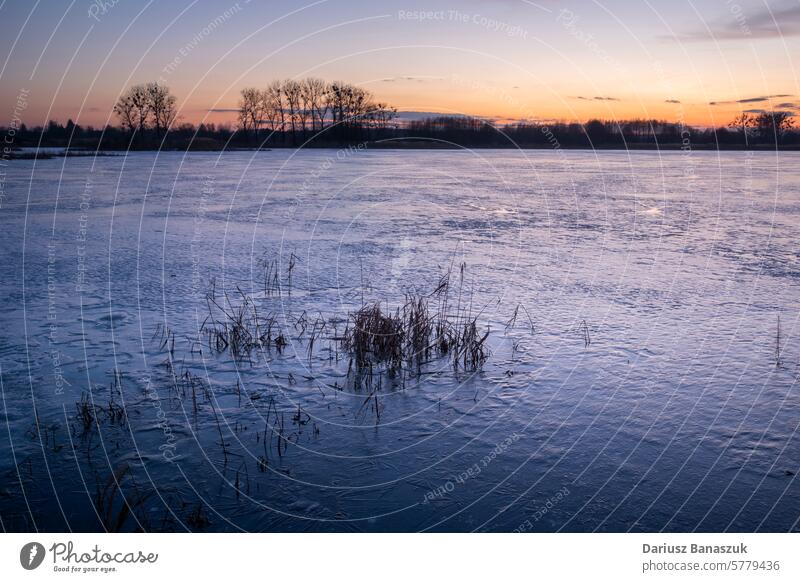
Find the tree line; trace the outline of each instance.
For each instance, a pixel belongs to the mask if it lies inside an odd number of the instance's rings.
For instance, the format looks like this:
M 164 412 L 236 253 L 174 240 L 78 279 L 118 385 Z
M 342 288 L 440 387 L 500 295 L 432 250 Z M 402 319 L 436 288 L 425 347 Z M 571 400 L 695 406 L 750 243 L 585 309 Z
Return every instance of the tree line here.
M 23 124 L 15 130 L 15 146 L 69 146 L 76 148 L 121 150 L 132 149 L 213 150 L 260 147 L 328 147 L 367 142 L 388 147 L 442 147 L 603 148 L 696 148 L 800 147 L 800 136 L 791 113 L 779 111 L 740 114 L 725 127 L 705 128 L 653 119 L 640 119 L 613 121 L 593 119 L 583 123 L 522 122 L 498 125 L 487 119 L 465 116 L 435 116 L 403 122 L 397 116 L 397 109 L 379 100 L 366 89 L 344 82 L 311 78 L 272 81 L 263 88 L 250 87 L 240 90 L 236 126 L 180 122 L 177 116 L 176 99 L 167 87 L 155 82 L 134 85 L 120 96 L 113 108 L 120 125 L 101 128 L 82 127 L 69 120 L 65 126 L 51 120 L 45 127 L 28 128 Z
M 454 116 L 433 117 L 409 122 L 401 133 L 406 136 L 462 146 L 483 147 L 560 148 L 618 148 L 637 147 L 654 148 L 711 149 L 715 148 L 736 149 L 752 147 L 800 146 L 800 133 L 793 127 L 793 118 L 783 112 L 765 112 L 757 115 L 745 114 L 744 124 L 740 116 L 726 127 L 706 128 L 655 119 L 639 119 L 615 121 L 592 119 L 584 123 L 552 122 L 520 122 L 498 126 L 487 120 L 472 117 Z

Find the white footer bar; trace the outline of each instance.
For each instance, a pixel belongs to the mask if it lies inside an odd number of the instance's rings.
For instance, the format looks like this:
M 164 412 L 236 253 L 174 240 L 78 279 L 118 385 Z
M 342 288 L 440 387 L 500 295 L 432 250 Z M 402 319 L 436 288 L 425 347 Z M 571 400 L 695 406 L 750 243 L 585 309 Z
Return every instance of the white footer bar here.
M 110 534 L 0 534 L 0 580 L 141 580 L 180 577 L 183 581 L 212 579 L 248 582 L 253 579 L 334 582 L 397 580 L 408 582 L 435 580 L 568 580 L 593 581 L 660 580 L 800 580 L 800 537 L 795 534 Z

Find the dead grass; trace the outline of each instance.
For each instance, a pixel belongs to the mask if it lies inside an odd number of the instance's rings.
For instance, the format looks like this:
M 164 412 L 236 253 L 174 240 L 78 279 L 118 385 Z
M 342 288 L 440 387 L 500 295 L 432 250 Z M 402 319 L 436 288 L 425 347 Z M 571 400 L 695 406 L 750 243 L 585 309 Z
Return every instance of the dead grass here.
M 378 303 L 369 304 L 350 315 L 348 325 L 340 339 L 342 349 L 351 355 L 351 363 L 349 369 L 354 371 L 358 386 L 362 385 L 366 379 L 371 387 L 371 377 L 375 370 L 393 372 L 403 370 L 412 374 L 419 374 L 423 365 L 448 356 L 455 370 L 474 371 L 479 370 L 491 354 L 486 341 L 489 335 L 489 329 L 479 331 L 478 316 L 471 315 L 469 306 L 461 306 L 463 278 L 458 290 L 456 307 L 451 311 L 450 271 L 442 277 L 434 290 L 427 294 L 406 293 L 402 306 L 392 311 Z

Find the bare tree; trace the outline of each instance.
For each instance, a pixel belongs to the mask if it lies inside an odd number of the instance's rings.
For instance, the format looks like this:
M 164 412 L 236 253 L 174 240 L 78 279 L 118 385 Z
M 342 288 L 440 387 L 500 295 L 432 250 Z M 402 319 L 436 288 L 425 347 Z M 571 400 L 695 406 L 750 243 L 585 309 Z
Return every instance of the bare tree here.
M 283 132 L 285 129 L 285 112 L 283 90 L 281 81 L 275 80 L 268 85 L 261 95 L 266 119 L 272 132 L 279 131 Z
M 302 91 L 304 106 L 308 111 L 310 118 L 312 132 L 321 131 L 324 127 L 324 120 L 327 110 L 327 102 L 325 98 L 327 90 L 327 84 L 323 80 L 316 78 L 307 78 L 302 83 Z
M 283 94 L 285 98 L 285 103 L 288 110 L 289 124 L 290 122 L 293 143 L 296 143 L 296 134 L 297 126 L 301 120 L 301 86 L 299 82 L 293 79 L 289 79 L 283 82 Z
M 119 98 L 114 108 L 114 110 L 131 132 L 132 136 L 136 135 L 141 140 L 147 127 L 151 112 L 147 85 L 139 84 L 131 87 Z
M 759 137 L 763 140 L 781 144 L 786 133 L 791 130 L 794 120 L 791 113 L 786 111 L 774 111 L 768 112 L 766 111 L 759 114 L 755 119 L 753 124 L 757 129 Z
M 350 84 L 346 84 L 343 89 L 344 105 L 344 115 L 342 119 L 342 123 L 345 129 L 345 135 L 353 139 L 361 137 L 362 130 L 368 129 L 371 123 L 371 117 L 377 108 L 372 93 L 362 88 Z
M 376 103 L 373 109 L 369 114 L 370 121 L 373 128 L 379 131 L 382 131 L 388 128 L 390 123 L 397 116 L 397 109 L 383 102 Z
M 298 121 L 300 127 L 303 135 L 303 142 L 305 142 L 309 119 L 310 119 L 312 124 L 314 120 L 312 101 L 313 97 L 308 91 L 305 79 L 299 82 L 299 98 Z
M 255 88 L 245 88 L 240 92 L 239 111 L 239 126 L 246 135 L 250 130 L 258 141 L 259 129 L 264 121 L 266 104 L 264 100 L 262 91 Z
M 156 132 L 156 137 L 160 138 L 163 132 L 167 131 L 175 119 L 176 115 L 176 98 L 169 91 L 167 87 L 156 82 L 146 84 L 147 97 L 149 109 Z
M 120 96 L 117 102 L 114 106 L 114 112 L 120 119 L 123 128 L 128 130 L 132 135 L 138 126 L 133 101 L 129 95 L 125 94 Z
M 334 132 L 341 138 L 355 137 L 368 122 L 367 116 L 377 109 L 373 95 L 365 89 L 350 84 L 337 81 L 330 84 L 326 96 L 326 106 L 331 112 L 333 124 L 336 126 Z
M 325 98 L 325 105 L 327 109 L 331 111 L 332 123 L 336 128 L 337 133 L 340 129 L 338 126 L 344 116 L 344 88 L 345 84 L 339 81 L 335 81 L 329 85 Z
M 746 142 L 751 134 L 754 124 L 755 118 L 748 113 L 744 112 L 737 116 L 729 123 L 728 127 L 740 131 Z

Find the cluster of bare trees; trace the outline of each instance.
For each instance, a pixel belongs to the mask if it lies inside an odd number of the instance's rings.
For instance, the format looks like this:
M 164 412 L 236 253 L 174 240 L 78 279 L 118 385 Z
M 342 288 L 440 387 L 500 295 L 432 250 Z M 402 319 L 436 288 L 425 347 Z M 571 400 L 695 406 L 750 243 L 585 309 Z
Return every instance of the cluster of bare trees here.
M 397 111 L 385 103 L 377 102 L 369 91 L 348 83 L 338 82 L 329 83 L 317 78 L 307 78 L 300 80 L 289 79 L 281 81 L 273 81 L 264 89 L 248 88 L 242 89 L 239 104 L 239 128 L 247 135 L 259 140 L 264 132 L 268 132 L 267 138 L 279 134 L 284 141 L 288 135 L 295 144 L 301 136 L 303 141 L 324 132 L 328 138 L 343 140 L 363 138 L 365 134 L 374 134 L 388 128 Z
M 730 128 L 739 132 L 744 136 L 745 140 L 754 140 L 759 141 L 781 143 L 786 134 L 792 130 L 794 123 L 793 115 L 786 111 L 765 111 L 758 114 L 743 112 L 732 120 L 729 125 Z
M 161 138 L 174 122 L 176 115 L 176 98 L 172 95 L 167 87 L 156 82 L 131 86 L 119 99 L 114 107 L 114 111 L 120 119 L 123 128 L 129 131 L 131 135 L 142 139 L 148 129 L 154 129 L 156 138 Z

